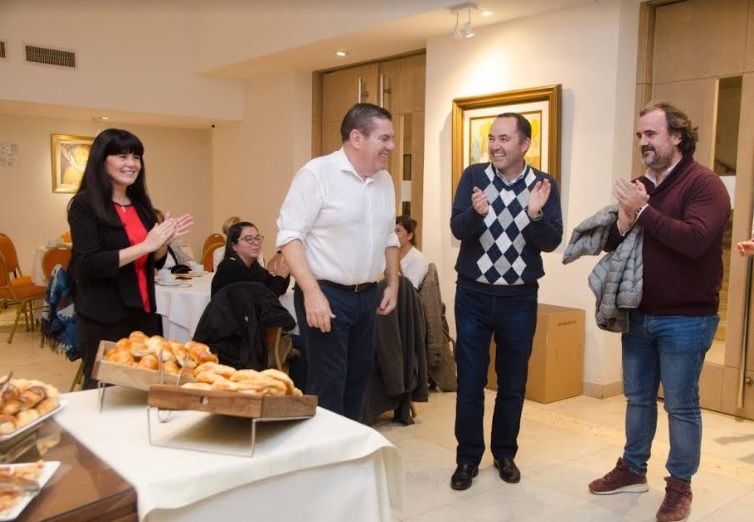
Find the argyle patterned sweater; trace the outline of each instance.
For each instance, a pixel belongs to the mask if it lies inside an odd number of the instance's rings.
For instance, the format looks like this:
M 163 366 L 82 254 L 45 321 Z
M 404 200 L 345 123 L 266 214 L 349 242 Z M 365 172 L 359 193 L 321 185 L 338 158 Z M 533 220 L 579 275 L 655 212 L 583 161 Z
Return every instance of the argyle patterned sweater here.
M 541 253 L 553 251 L 561 243 L 563 234 L 562 215 L 558 188 L 554 178 L 527 165 L 524 176 L 511 185 L 506 185 L 491 163 L 471 165 L 465 169 L 456 191 L 451 215 L 451 232 L 462 243 L 455 268 L 458 274 L 457 285 L 489 295 L 512 295 L 530 291 L 539 287 L 536 281 L 544 275 Z M 535 221 L 530 219 L 526 211 L 530 193 L 537 182 L 548 178 L 552 188 L 543 210 L 542 218 Z M 487 216 L 479 215 L 472 206 L 471 198 L 474 187 L 479 187 L 486 195 L 491 205 Z

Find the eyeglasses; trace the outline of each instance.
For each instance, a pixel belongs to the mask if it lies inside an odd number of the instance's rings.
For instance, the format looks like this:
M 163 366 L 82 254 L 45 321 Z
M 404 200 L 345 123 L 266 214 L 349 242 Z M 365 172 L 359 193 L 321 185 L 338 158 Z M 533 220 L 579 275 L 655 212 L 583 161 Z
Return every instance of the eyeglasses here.
M 260 235 L 256 236 L 248 235 L 239 238 L 239 242 L 241 239 L 249 244 L 262 244 L 264 241 L 264 236 Z

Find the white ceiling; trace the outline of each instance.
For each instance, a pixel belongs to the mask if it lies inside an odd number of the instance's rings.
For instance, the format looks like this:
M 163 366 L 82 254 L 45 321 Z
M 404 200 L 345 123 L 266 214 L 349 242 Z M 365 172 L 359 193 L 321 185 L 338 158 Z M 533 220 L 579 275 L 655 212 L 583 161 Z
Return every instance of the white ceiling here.
M 446 36 L 451 39 L 457 16 L 450 9 L 465 2 L 461 0 L 380 0 L 376 2 L 359 2 L 348 0 L 151 0 L 140 5 L 140 16 L 148 16 L 149 10 L 191 13 L 198 21 L 198 37 L 207 42 L 204 61 L 206 68 L 196 73 L 234 80 L 247 81 L 260 74 L 295 70 L 304 71 L 325 70 L 396 55 L 424 48 L 428 39 Z M 107 114 L 112 122 L 190 128 L 207 128 L 207 120 L 113 111 L 108 108 L 76 107 L 0 100 L 0 113 L 90 121 L 94 115 Z M 476 28 L 601 0 L 480 0 L 471 12 L 471 23 Z M 468 11 L 464 9 L 459 14 L 461 25 L 468 19 Z M 342 49 L 349 51 L 345 58 L 335 57 L 335 51 Z M 490 10 L 493 14 L 488 17 L 481 17 L 482 10 Z M 81 7 L 89 0 L 78 0 L 73 5 Z

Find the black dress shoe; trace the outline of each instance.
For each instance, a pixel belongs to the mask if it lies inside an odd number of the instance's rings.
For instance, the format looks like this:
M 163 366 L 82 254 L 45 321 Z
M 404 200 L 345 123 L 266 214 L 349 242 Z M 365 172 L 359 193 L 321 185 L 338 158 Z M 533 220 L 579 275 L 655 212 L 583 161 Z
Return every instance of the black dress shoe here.
M 521 478 L 520 470 L 517 467 L 513 459 L 508 459 L 504 458 L 499 461 L 495 459 L 494 465 L 499 471 L 500 478 L 507 483 L 518 483 Z
M 469 488 L 472 484 L 472 479 L 478 475 L 478 466 L 467 464 L 459 464 L 451 478 L 451 488 L 455 490 L 464 490 Z

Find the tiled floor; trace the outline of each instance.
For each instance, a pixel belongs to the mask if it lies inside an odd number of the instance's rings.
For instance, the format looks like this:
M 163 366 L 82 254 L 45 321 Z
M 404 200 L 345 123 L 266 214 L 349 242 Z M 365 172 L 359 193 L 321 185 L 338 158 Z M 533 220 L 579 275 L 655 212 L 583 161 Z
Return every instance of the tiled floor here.
M 514 485 L 505 484 L 499 479 L 489 454 L 485 456 L 478 476 L 469 490 L 459 492 L 449 489 L 449 478 L 454 468 L 455 442 L 453 434 L 454 394 L 432 394 L 429 403 L 417 404 L 416 424 L 408 427 L 381 419 L 374 427 L 398 447 L 403 457 L 406 474 L 405 506 L 395 515 L 398 520 L 411 522 L 538 521 L 653 521 L 664 494 L 664 463 L 668 450 L 667 426 L 664 416 L 660 420 L 649 471 L 650 491 L 644 494 L 593 496 L 587 490 L 587 483 L 610 470 L 622 452 L 624 403 L 622 396 L 604 400 L 580 397 L 545 405 L 527 401 L 524 409 L 517 461 L 523 475 L 521 483 Z M 754 423 L 704 411 L 704 441 L 701 467 L 693 482 L 694 500 L 690 521 L 754 521 Z M 67 391 L 78 365 L 39 346 L 39 335 L 20 331 L 12 345 L 6 344 L 10 316 L 0 312 L 0 375 L 12 368 L 17 376 L 42 379 Z M 489 411 L 495 396 L 488 392 L 486 426 L 489 431 Z

